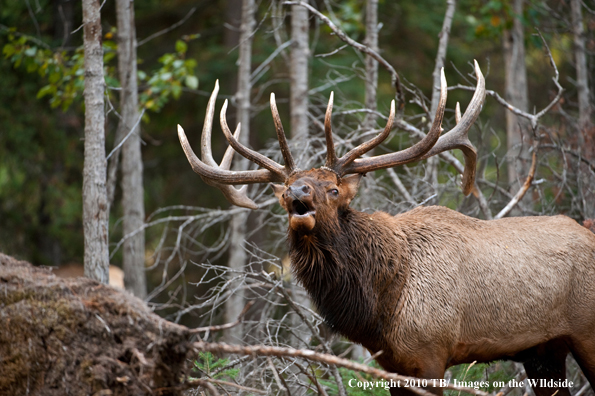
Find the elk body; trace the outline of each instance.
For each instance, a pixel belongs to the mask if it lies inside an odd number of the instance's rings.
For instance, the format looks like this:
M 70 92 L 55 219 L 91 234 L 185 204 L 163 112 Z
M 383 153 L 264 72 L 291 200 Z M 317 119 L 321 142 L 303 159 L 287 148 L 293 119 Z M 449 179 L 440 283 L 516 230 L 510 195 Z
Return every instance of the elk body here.
M 217 85 L 209 102 L 202 138 L 202 161 L 194 154 L 182 129 L 178 128 L 180 141 L 193 168 L 206 182 L 219 188 L 233 204 L 252 208 L 257 207 L 236 184 L 276 182 L 272 188 L 289 217 L 288 239 L 293 272 L 308 292 L 330 327 L 355 342 L 360 343 L 372 352 L 382 351 L 377 360 L 386 370 L 420 378 L 441 379 L 448 367 L 462 363 L 510 359 L 524 363 L 528 378 L 560 381 L 552 387 L 534 387 L 538 396 L 550 395 L 559 389 L 559 395 L 571 395 L 562 382 L 565 378 L 565 357 L 571 352 L 591 384 L 595 385 L 595 235 L 566 216 L 510 218 L 488 221 L 468 217 L 443 207 L 422 207 L 394 216 L 381 212 L 368 214 L 349 208 L 363 173 L 424 159 L 455 147 L 465 154 L 463 189 L 466 195 L 473 189 L 476 155 L 466 133 L 479 115 L 485 96 L 484 80 L 476 62 L 477 88 L 468 109 L 452 130 L 440 136 L 446 100 L 446 81 L 442 76 L 440 103 L 430 133 L 418 143 L 403 151 L 366 158 L 359 158 L 388 137 L 394 118 L 394 102 L 386 129 L 375 138 L 355 148 L 340 158 L 335 156 L 331 127 L 332 93 L 325 119 L 327 158 L 325 166 L 303 172 L 297 168 L 290 153 L 272 94 L 271 105 L 285 167 L 241 145 L 229 129 L 225 120 L 226 102 L 221 113 L 221 126 L 230 146 L 220 166 L 211 158 L 210 139 Z M 265 169 L 235 172 L 228 170 L 234 150 Z M 391 395 L 409 394 L 407 388 L 393 388 Z M 442 394 L 441 388 L 429 388 L 436 394 Z

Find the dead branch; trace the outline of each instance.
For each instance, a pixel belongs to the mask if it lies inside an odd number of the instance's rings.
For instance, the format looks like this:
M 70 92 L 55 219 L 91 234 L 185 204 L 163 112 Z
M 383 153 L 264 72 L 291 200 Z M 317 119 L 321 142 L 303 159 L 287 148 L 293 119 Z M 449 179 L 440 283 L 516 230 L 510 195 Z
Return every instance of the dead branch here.
M 258 345 L 244 346 L 221 343 L 210 343 L 199 341 L 193 344 L 195 351 L 206 351 L 220 353 L 226 353 L 257 356 L 298 357 L 330 365 L 338 366 L 365 373 L 388 381 L 392 380 L 397 383 L 413 382 L 416 378 L 400 375 L 371 367 L 332 355 L 317 352 L 310 350 Z M 489 396 L 489 393 L 470 388 L 451 385 L 444 386 L 444 388 L 466 392 L 478 396 Z M 421 388 L 409 387 L 410 390 L 421 396 L 432 396 L 433 394 Z
M 532 129 L 535 131 L 540 118 L 544 116 L 548 112 L 558 103 L 562 96 L 564 89 L 559 82 L 559 73 L 548 45 L 540 31 L 536 29 L 537 31 L 537 35 L 541 38 L 547 53 L 551 65 L 554 70 L 554 76 L 552 79 L 558 91 L 553 100 L 544 108 L 536 114 L 531 114 L 521 110 L 509 103 L 496 92 L 491 90 L 486 90 L 486 95 L 490 96 L 496 99 L 496 101 L 513 113 L 530 121 Z M 475 87 L 459 85 L 449 87 L 449 89 L 461 89 L 470 91 L 474 91 Z
M 245 306 L 239 315 L 236 321 L 229 323 L 221 325 L 210 326 L 195 328 L 189 331 L 192 334 L 203 332 L 207 332 L 224 330 L 235 327 L 241 323 L 247 311 L 254 305 L 255 301 L 249 301 Z
M 518 203 L 524 196 L 528 190 L 534 178 L 537 163 L 536 156 L 536 150 L 534 150 L 532 156 L 532 162 L 529 173 L 523 185 L 511 200 L 493 219 L 499 219 L 507 215 Z
M 398 109 L 402 110 L 405 104 L 405 100 L 401 82 L 398 74 L 392 65 L 377 52 L 368 46 L 360 43 L 352 39 L 344 32 L 339 28 L 327 17 L 315 8 L 308 4 L 300 1 L 285 1 L 282 5 L 298 5 L 306 8 L 329 26 L 338 37 L 344 42 L 362 52 L 371 56 L 391 74 L 392 83 L 396 91 L 396 97 L 398 104 Z

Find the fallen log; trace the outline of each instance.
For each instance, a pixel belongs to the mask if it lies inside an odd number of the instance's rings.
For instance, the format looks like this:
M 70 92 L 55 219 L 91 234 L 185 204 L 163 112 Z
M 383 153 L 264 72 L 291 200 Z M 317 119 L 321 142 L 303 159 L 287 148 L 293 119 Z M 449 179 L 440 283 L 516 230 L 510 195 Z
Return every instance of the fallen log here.
M 169 322 L 152 313 L 143 302 L 130 294 L 86 278 L 62 279 L 52 274 L 50 270 L 36 267 L 0 253 L 0 395 L 7 395 L 140 395 L 178 395 L 182 393 L 180 385 L 187 376 L 192 349 L 189 329 Z

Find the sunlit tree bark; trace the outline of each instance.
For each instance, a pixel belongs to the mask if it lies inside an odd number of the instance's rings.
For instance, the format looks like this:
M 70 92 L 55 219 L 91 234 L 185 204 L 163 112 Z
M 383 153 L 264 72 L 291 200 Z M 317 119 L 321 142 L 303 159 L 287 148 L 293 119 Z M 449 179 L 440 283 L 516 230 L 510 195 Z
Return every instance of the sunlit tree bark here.
M 84 266 L 86 276 L 104 283 L 108 283 L 109 279 L 108 221 L 108 207 L 106 193 L 106 170 L 104 128 L 104 87 L 102 37 L 100 2 L 96 0 L 83 0 L 82 7 L 83 12 L 85 85 L 84 92 L 85 107 L 83 189 Z
M 586 53 L 585 32 L 583 25 L 582 8 L 582 4 L 581 0 L 570 0 L 571 12 L 571 20 L 574 43 L 574 56 L 576 72 L 576 84 L 578 96 L 579 116 L 578 122 L 579 128 L 579 141 L 583 148 L 583 154 L 587 159 L 591 160 L 595 159 L 595 128 L 591 120 L 592 106 L 590 99 L 589 79 Z M 582 194 L 584 198 L 584 217 L 590 219 L 595 218 L 595 177 L 586 168 L 583 173 L 583 177 Z
M 511 29 L 503 31 L 503 46 L 505 66 L 505 99 L 511 104 L 523 111 L 528 111 L 528 99 L 527 76 L 525 58 L 524 30 L 521 18 L 523 14 L 524 0 L 512 0 L 513 23 Z M 527 174 L 530 162 L 528 151 L 530 144 L 530 134 L 527 121 L 523 118 L 518 116 L 507 110 L 506 117 L 508 160 L 508 180 L 513 192 L 519 188 Z
M 134 0 L 116 0 L 118 35 L 118 62 L 119 76 L 122 89 L 120 93 L 121 111 L 121 117 L 118 127 L 120 131 L 119 135 L 127 139 L 122 147 L 122 179 L 121 184 L 122 190 L 123 224 L 124 236 L 133 235 L 126 238 L 123 248 L 123 266 L 126 288 L 139 298 L 144 298 L 147 293 L 144 267 L 145 243 L 145 234 L 143 228 L 145 213 L 144 205 L 143 166 L 141 150 L 140 125 L 138 106 L 137 64 Z
M 443 26 L 439 35 L 439 43 L 434 67 L 433 76 L 432 97 L 430 113 L 430 122 L 432 122 L 438 106 L 440 95 L 440 82 L 441 70 L 444 66 L 453 18 L 456 7 L 456 0 L 446 0 L 447 7 L 443 22 Z M 438 170 L 439 160 L 437 157 L 428 158 L 428 174 L 430 182 L 435 189 L 438 185 Z
M 290 104 L 291 138 L 304 138 L 308 136 L 308 66 L 310 55 L 308 39 L 309 35 L 308 9 L 295 5 L 291 7 L 291 37 L 290 74 Z
M 250 96 L 251 87 L 250 76 L 251 72 L 252 34 L 255 23 L 254 17 L 255 9 L 254 0 L 243 0 L 239 42 L 239 55 L 238 88 L 236 93 L 237 113 L 237 121 L 241 123 L 242 130 L 240 140 L 244 145 L 248 145 L 250 133 L 250 111 L 251 107 Z M 231 223 L 231 230 L 228 266 L 231 270 L 232 277 L 235 270 L 239 271 L 243 269 L 247 261 L 247 257 L 245 249 L 246 230 L 249 212 L 243 211 L 233 216 Z M 244 306 L 244 291 L 237 282 L 232 282 L 230 287 L 233 292 L 225 305 L 225 321 L 230 322 L 236 321 Z M 228 342 L 237 342 L 243 338 L 242 326 L 239 325 L 227 331 L 226 336 Z M 237 158 L 235 165 L 236 169 L 247 169 L 248 160 Z

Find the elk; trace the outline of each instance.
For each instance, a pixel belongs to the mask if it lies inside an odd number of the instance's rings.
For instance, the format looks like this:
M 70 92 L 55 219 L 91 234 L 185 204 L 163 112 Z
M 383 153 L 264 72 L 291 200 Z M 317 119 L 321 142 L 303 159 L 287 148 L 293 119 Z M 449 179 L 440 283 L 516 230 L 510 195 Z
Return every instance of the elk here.
M 231 203 L 250 208 L 258 207 L 246 195 L 245 187 L 238 189 L 232 185 L 271 182 L 276 196 L 289 217 L 288 241 L 293 272 L 306 289 L 330 328 L 375 353 L 382 350 L 376 361 L 386 370 L 424 379 L 442 379 L 448 367 L 463 363 L 509 359 L 523 363 L 529 378 L 557 381 L 533 386 L 537 395 L 571 395 L 565 380 L 565 357 L 571 352 L 591 384 L 595 386 L 595 235 L 566 216 L 520 217 L 486 221 L 469 217 L 444 207 L 420 207 L 395 216 L 382 212 L 366 214 L 348 206 L 357 193 L 360 179 L 365 173 L 425 159 L 447 150 L 461 149 L 466 159 L 461 188 L 468 195 L 475 186 L 476 150 L 467 137 L 468 131 L 478 117 L 485 98 L 485 81 L 476 61 L 477 86 L 469 106 L 454 128 L 441 136 L 441 125 L 446 105 L 447 87 L 442 70 L 440 102 L 432 125 L 425 138 L 405 150 L 371 157 L 361 157 L 388 137 L 395 117 L 394 100 L 386 127 L 380 134 L 338 158 L 335 153 L 331 124 L 333 97 L 331 93 L 324 124 L 327 150 L 325 166 L 304 171 L 297 167 L 289 150 L 273 94 L 270 102 L 284 166 L 239 143 L 240 124 L 233 135 L 226 122 L 227 100 L 223 105 L 220 116 L 221 128 L 230 145 L 220 166 L 213 159 L 210 144 L 215 102 L 218 90 L 216 85 L 208 103 L 202 135 L 200 160 L 194 153 L 182 128 L 178 125 L 179 139 L 192 168 L 207 183 L 220 189 Z M 235 151 L 262 167 L 256 170 L 230 171 L 230 161 Z M 392 395 L 411 394 L 403 387 L 390 389 Z M 431 392 L 440 395 L 443 389 L 428 387 Z

